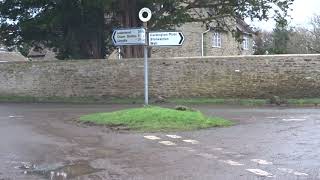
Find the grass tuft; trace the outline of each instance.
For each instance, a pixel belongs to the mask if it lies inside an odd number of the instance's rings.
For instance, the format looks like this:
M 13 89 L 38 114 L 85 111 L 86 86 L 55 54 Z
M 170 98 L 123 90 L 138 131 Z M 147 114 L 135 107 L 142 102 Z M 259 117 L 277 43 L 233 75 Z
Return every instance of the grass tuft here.
M 232 122 L 222 118 L 214 117 L 207 117 L 203 115 L 200 111 L 179 111 L 177 110 L 159 107 L 145 107 L 143 108 L 137 108 L 124 110 L 113 112 L 92 114 L 83 116 L 80 119 L 80 121 L 93 123 L 98 125 L 117 126 L 124 126 L 130 129 L 140 131 L 148 132 L 163 131 L 180 131 L 200 129 L 214 127 L 219 127 L 228 126 L 232 125 Z

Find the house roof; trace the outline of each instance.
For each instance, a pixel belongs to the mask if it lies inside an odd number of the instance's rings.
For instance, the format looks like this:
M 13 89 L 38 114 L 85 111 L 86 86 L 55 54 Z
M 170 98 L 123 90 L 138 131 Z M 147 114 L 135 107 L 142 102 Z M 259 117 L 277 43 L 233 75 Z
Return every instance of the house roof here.
M 18 52 L 12 52 L 0 51 L 0 62 L 9 62 L 24 61 L 28 61 L 28 59 L 26 58 Z
M 40 46 L 36 46 L 32 48 L 31 49 L 27 57 L 31 59 L 33 60 L 31 61 L 40 61 L 38 60 L 45 61 L 58 60 L 56 56 L 57 56 L 57 53 L 52 50 L 54 49 L 50 49 L 45 47 L 41 45 Z
M 227 25 L 226 26 L 222 26 L 218 24 L 217 27 L 214 23 L 213 25 L 211 24 L 209 25 L 211 29 L 211 30 L 220 31 L 230 31 L 230 27 L 232 31 L 233 30 L 237 29 L 238 31 L 242 33 L 252 35 L 250 34 L 255 34 L 255 31 L 243 20 L 239 18 L 235 18 L 235 21 L 227 23 Z M 231 17 L 230 19 L 232 19 Z
M 236 25 L 238 30 L 243 33 L 248 34 L 254 34 L 254 32 L 252 28 L 243 20 L 239 18 L 236 18 Z

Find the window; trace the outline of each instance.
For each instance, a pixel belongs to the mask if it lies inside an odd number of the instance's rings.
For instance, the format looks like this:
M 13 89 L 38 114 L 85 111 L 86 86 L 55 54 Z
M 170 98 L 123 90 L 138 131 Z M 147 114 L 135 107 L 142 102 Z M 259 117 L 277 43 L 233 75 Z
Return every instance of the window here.
M 246 35 L 244 35 L 243 40 L 243 48 L 244 50 L 248 50 L 250 46 L 250 40 L 248 36 Z
M 213 35 L 213 43 L 212 47 L 216 47 L 220 48 L 222 43 L 221 38 L 221 33 L 219 32 L 214 32 Z

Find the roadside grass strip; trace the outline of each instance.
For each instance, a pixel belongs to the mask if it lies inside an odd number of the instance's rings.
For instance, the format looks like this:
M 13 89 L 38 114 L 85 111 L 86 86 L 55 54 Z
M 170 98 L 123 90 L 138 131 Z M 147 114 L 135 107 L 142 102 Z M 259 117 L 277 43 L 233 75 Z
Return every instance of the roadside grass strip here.
M 162 139 L 156 136 L 144 136 L 144 138 L 151 140 L 159 140 Z
M 199 144 L 199 141 L 190 139 L 185 139 L 187 140 L 183 140 L 183 142 L 190 143 L 194 145 Z
M 267 160 L 257 159 L 251 159 L 251 161 L 261 165 L 271 165 L 274 163 L 270 162 L 266 161 Z
M 175 146 L 176 144 L 170 141 L 161 141 L 158 143 L 168 146 Z
M 273 176 L 274 178 L 274 175 L 268 172 L 264 171 L 260 169 L 246 169 L 246 171 L 253 173 L 259 176 L 268 177 L 272 178 Z
M 219 161 L 229 165 L 234 166 L 242 166 L 245 165 L 238 162 L 231 160 L 221 160 Z

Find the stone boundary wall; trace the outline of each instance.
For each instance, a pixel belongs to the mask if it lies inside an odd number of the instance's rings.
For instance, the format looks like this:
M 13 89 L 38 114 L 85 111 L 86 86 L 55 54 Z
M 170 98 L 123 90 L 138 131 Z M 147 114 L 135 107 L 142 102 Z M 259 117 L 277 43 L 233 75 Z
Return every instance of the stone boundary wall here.
M 320 97 L 320 55 L 281 55 L 277 56 L 241 56 L 219 57 L 208 57 L 202 58 L 198 57 L 162 59 L 150 59 L 150 93 L 151 97 L 163 96 L 164 97 L 204 97 L 227 98 L 268 98 L 275 95 L 286 98 L 303 98 Z M 61 97 L 105 97 L 103 98 L 116 97 L 127 98 L 142 97 L 144 84 L 143 79 L 143 59 L 129 59 L 127 60 L 88 60 L 66 61 L 31 62 L 20 62 L 0 63 L 0 96 L 23 96 L 46 97 L 58 96 Z

